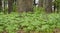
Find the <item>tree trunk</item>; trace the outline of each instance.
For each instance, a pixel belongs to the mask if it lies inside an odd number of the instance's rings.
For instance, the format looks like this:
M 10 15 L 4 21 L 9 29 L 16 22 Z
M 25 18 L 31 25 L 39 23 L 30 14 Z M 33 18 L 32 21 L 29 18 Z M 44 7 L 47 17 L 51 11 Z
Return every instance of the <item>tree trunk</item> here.
M 45 10 L 47 13 L 51 13 L 52 11 L 52 0 L 45 0 Z
M 43 6 L 45 9 L 45 1 L 47 0 L 44 0 L 43 2 Z
M 17 0 L 18 12 L 27 12 L 25 11 L 29 12 L 27 11 L 33 11 L 33 6 L 32 8 L 33 4 L 33 0 Z
M 39 4 L 38 5 L 39 7 L 43 7 L 43 0 L 39 0 Z
M 57 5 L 57 13 L 60 12 L 60 2 L 58 2 Z
M 0 0 L 0 13 L 2 10 L 2 0 Z
M 13 0 L 8 0 L 8 14 L 10 14 L 13 10 Z

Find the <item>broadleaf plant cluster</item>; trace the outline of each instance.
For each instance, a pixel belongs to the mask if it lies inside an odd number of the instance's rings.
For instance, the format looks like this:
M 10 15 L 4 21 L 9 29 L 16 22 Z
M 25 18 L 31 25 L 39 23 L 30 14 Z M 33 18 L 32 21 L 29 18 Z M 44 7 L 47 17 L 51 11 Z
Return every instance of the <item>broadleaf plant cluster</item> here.
M 42 13 L 43 11 L 43 9 L 38 10 L 40 9 L 35 9 L 36 11 L 32 13 L 30 12 L 27 13 L 25 12 L 19 14 L 14 12 L 10 14 L 6 14 L 0 13 L 0 33 L 5 32 L 3 31 L 7 31 L 9 33 L 16 33 L 17 31 L 22 29 L 23 30 L 27 32 L 30 31 L 39 31 L 37 32 L 42 31 L 46 31 L 46 33 L 48 33 L 49 31 L 49 33 L 53 31 L 55 28 L 56 27 L 60 28 L 60 13 L 52 13 L 50 14 Z M 40 13 L 39 14 L 39 12 L 40 12 Z

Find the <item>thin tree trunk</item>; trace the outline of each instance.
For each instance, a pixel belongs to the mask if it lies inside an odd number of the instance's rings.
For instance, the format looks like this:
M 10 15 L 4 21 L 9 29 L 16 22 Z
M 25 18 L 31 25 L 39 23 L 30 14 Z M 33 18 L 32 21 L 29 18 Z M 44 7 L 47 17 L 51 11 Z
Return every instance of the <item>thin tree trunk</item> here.
M 57 13 L 60 12 L 60 2 L 56 3 L 58 4 L 57 7 Z
M 33 4 L 34 6 L 38 5 L 36 3 L 36 0 L 33 0 L 34 3 Z
M 43 6 L 45 9 L 45 1 L 47 0 L 44 0 L 43 2 Z
M 8 0 L 3 0 L 3 10 L 4 14 L 6 14 L 8 10 Z
M 8 0 L 8 14 L 10 14 L 13 10 L 13 0 Z
M 0 0 L 0 13 L 2 10 L 2 0 Z

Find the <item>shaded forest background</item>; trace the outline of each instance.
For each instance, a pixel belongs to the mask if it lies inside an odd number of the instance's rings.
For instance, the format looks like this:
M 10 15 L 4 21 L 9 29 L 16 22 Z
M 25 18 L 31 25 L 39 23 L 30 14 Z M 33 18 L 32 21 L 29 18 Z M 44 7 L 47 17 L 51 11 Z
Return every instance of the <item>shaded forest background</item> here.
M 49 13 L 57 11 L 58 13 L 60 8 L 60 4 L 59 0 L 38 0 L 37 4 L 36 1 L 37 0 L 1 0 L 0 3 L 0 10 L 2 10 L 5 14 L 5 10 L 6 11 L 9 13 L 13 12 L 14 9 L 14 12 L 16 8 L 17 10 L 17 12 L 24 12 L 22 11 L 26 12 L 33 11 L 34 7 L 36 7 L 36 5 L 39 9 L 41 7 L 45 9 L 45 12 Z M 20 3 L 20 1 L 21 1 L 21 2 Z M 38 5 L 39 6 L 37 6 L 37 5 Z

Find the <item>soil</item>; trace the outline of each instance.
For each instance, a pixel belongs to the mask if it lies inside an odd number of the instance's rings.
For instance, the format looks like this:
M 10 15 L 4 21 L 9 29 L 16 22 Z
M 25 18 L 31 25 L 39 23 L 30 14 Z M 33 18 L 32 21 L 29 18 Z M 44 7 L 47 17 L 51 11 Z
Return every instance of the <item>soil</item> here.
M 60 29 L 58 28 L 56 28 L 53 33 L 60 33 Z

